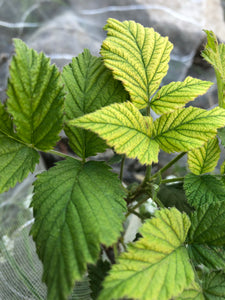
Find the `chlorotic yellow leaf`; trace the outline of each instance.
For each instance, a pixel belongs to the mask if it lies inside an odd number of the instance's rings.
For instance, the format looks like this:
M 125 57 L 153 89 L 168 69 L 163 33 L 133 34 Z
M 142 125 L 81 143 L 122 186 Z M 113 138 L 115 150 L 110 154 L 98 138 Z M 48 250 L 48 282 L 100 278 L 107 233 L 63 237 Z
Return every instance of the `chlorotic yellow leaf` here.
M 129 92 L 131 100 L 137 108 L 141 109 L 147 106 L 150 98 L 156 91 L 160 85 L 161 81 L 166 74 L 168 69 L 168 64 L 170 57 L 170 53 L 173 47 L 167 37 L 163 37 L 151 28 L 146 28 L 139 24 L 132 21 L 127 21 L 121 22 L 114 19 L 109 19 L 105 28 L 108 32 L 105 40 L 102 45 L 101 54 L 102 55 L 106 66 L 113 71 L 114 77 L 122 82 L 126 90 Z
M 170 113 L 163 115 L 154 122 L 155 130 L 155 139 L 159 144 L 162 149 L 167 152 L 188 151 L 200 147 L 207 141 L 215 136 L 217 132 L 217 128 L 225 126 L 225 110 L 221 108 L 217 107 L 209 111 L 202 109 L 194 107 L 189 107 L 185 108 L 178 109 Z
M 172 82 L 167 85 L 163 86 L 154 96 L 151 101 L 151 107 L 157 114 L 161 114 L 170 112 L 175 109 L 183 107 L 188 102 L 193 100 L 197 97 L 207 92 L 207 91 L 213 83 L 190 77 L 188 77 L 182 82 Z
M 92 130 L 105 140 L 109 146 L 113 147 L 117 153 L 125 153 L 130 158 L 138 158 L 141 163 L 146 164 L 152 164 L 152 162 L 158 162 L 158 158 L 159 146 L 157 142 L 152 139 L 153 127 L 153 122 L 151 117 L 143 117 L 137 108 L 130 102 L 127 102 L 119 104 L 116 103 L 71 121 L 70 124 L 83 128 Z
M 175 207 L 171 209 L 163 209 L 157 212 L 154 218 L 147 220 L 140 230 L 142 237 L 135 243 L 128 245 L 128 252 L 121 254 L 117 264 L 113 265 L 108 277 L 107 276 L 103 284 L 103 290 L 100 294 L 99 300 L 106 300 L 128 298 L 143 300 L 155 299 L 166 300 L 173 298 L 181 294 L 183 290 L 189 286 L 194 281 L 194 274 L 193 269 L 190 263 L 186 247 L 183 244 L 186 238 L 188 230 L 190 226 L 190 221 L 187 215 L 179 212 Z
M 215 168 L 220 157 L 220 153 L 221 151 L 219 145 L 218 138 L 213 138 L 215 139 L 211 139 L 205 143 L 202 147 L 195 149 L 192 150 L 188 152 L 188 163 L 190 171 L 195 174 L 198 175 L 213 171 Z

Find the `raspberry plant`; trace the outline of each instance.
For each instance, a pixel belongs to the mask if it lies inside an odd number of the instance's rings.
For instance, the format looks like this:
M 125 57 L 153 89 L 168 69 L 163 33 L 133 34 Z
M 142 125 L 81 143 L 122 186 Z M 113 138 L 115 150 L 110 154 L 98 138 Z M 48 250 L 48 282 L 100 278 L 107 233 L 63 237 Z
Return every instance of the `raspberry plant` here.
M 109 19 L 105 28 L 107 35 L 100 52 L 102 57 L 92 56 L 89 50 L 85 50 L 60 72 L 43 54 L 30 49 L 21 40 L 15 39 L 15 54 L 11 61 L 6 103 L 0 105 L 0 192 L 6 191 L 33 171 L 39 160 L 40 151 L 56 154 L 66 158 L 36 177 L 32 204 L 35 220 L 31 230 L 38 254 L 43 264 L 43 280 L 48 288 L 48 299 L 61 300 L 68 298 L 76 282 L 88 276 L 91 284 L 93 300 L 117 299 L 225 299 L 225 185 L 224 181 L 225 163 L 221 165 L 221 174 L 213 174 L 220 155 L 219 139 L 225 145 L 225 70 L 225 44 L 218 44 L 215 34 L 206 30 L 208 40 L 202 55 L 215 69 L 218 88 L 219 106 L 209 111 L 192 106 L 184 107 L 188 102 L 207 92 L 213 83 L 189 77 L 182 82 L 174 82 L 161 86 L 162 80 L 167 73 L 172 46 L 167 37 L 161 36 L 151 28 L 146 28 L 132 21 L 120 22 L 114 19 Z M 126 187 L 122 186 L 124 161 L 126 157 L 138 159 L 147 168 L 143 182 Z M 136 240 L 127 245 L 123 242 L 124 222 L 130 214 L 136 214 L 143 222 Z M 111 147 L 121 160 L 121 174 L 113 173 L 108 162 L 98 161 L 89 158 L 106 150 Z M 186 154 L 189 171 L 184 178 L 166 179 L 162 176 L 166 170 Z M 53 150 L 63 128 L 68 138 L 70 146 L 76 155 L 70 156 Z M 157 164 L 160 149 L 169 153 L 176 152 L 177 156 L 155 173 L 152 172 L 152 163 Z M 141 213 L 144 204 L 150 197 L 158 207 L 154 215 Z M 178 192 L 187 195 L 177 203 L 173 202 Z M 108 257 L 110 262 L 103 262 L 103 254 L 108 254 L 110 249 L 115 251 Z M 159 116 L 155 121 L 150 114 L 152 110 Z M 173 181 L 180 182 L 179 189 Z M 168 182 L 174 183 L 167 187 Z

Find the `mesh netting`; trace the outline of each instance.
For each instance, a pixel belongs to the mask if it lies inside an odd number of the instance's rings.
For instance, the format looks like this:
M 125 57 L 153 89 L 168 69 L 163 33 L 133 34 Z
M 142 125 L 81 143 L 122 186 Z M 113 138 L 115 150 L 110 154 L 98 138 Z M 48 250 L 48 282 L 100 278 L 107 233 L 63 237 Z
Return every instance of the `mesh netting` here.
M 33 176 L 29 176 L 24 182 L 8 192 L 0 195 L 0 300 L 17 300 L 21 299 L 26 300 L 46 299 L 47 289 L 45 285 L 41 280 L 43 267 L 36 253 L 35 245 L 29 232 L 33 222 L 33 217 L 31 208 L 29 208 L 32 196 L 32 182 L 34 178 Z M 89 282 L 86 277 L 82 282 L 77 283 L 72 294 L 69 298 L 71 300 L 91 300 L 90 293 Z

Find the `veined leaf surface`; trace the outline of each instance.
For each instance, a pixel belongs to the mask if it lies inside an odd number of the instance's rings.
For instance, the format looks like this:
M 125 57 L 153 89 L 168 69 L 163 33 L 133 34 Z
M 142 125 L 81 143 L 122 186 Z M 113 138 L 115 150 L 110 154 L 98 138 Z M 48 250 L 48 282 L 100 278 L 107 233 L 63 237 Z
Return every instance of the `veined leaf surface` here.
M 38 54 L 33 49 L 29 49 L 21 40 L 15 39 L 14 41 L 16 54 L 12 59 L 10 67 L 10 76 L 7 94 L 8 96 L 7 105 L 9 113 L 13 116 L 13 120 L 18 137 L 25 143 L 33 146 L 38 149 L 43 151 L 51 149 L 59 139 L 58 134 L 62 128 L 63 110 L 63 96 L 62 87 L 59 83 L 59 72 L 55 65 L 50 65 L 50 59 L 45 57 L 43 53 Z
M 188 245 L 188 249 L 189 255 L 191 260 L 194 265 L 198 265 L 202 264 L 211 269 L 223 269 L 225 272 L 225 252 L 223 248 L 221 247 L 215 247 L 205 244 L 201 244 L 196 241 L 196 243 L 191 243 L 193 244 Z
M 205 299 L 206 300 L 220 300 L 225 299 L 225 273 L 221 271 L 214 271 L 207 274 L 203 277 L 203 291 Z
M 163 78 L 167 74 L 168 64 L 170 57 L 170 53 L 173 47 L 166 37 L 161 36 L 151 28 L 146 28 L 139 24 L 132 21 L 127 21 L 121 22 L 114 19 L 108 19 L 107 24 L 104 29 L 108 31 L 106 40 L 102 43 L 101 56 L 102 54 L 106 66 L 113 71 L 114 77 L 122 82 L 126 90 L 129 92 L 131 100 L 137 108 L 141 109 L 147 107 L 151 95 L 155 93 L 159 86 Z
M 190 286 L 186 288 L 185 289 L 182 293 L 182 294 L 175 298 L 173 299 L 178 300 L 203 300 L 205 299 L 203 295 L 201 287 L 194 281 L 190 284 Z
M 150 103 L 151 108 L 158 114 L 168 113 L 175 109 L 183 107 L 187 103 L 194 100 L 197 97 L 207 92 L 207 91 L 213 83 L 190 77 L 188 77 L 182 82 L 172 82 L 164 86 L 155 94 Z
M 185 176 L 184 185 L 184 189 L 189 203 L 195 207 L 199 208 L 198 207 L 204 204 L 208 204 L 216 202 L 224 201 L 225 199 L 225 186 L 222 181 L 216 178 L 215 176 L 211 175 L 204 175 L 200 176 L 193 174 L 188 174 Z
M 12 120 L 0 102 L 0 193 L 1 193 L 16 185 L 16 183 L 21 181 L 26 178 L 29 173 L 34 171 L 35 167 L 39 160 L 39 156 L 38 152 L 19 141 L 13 131 L 13 127 Z
M 104 288 L 100 295 L 99 300 L 124 298 L 122 297 L 133 298 L 142 300 L 155 299 L 166 300 L 177 296 L 194 281 L 194 274 L 184 243 L 190 224 L 189 217 L 185 214 L 181 214 L 177 209 L 173 208 L 171 210 L 166 209 L 156 212 L 156 217 L 145 222 L 140 231 L 143 237 L 135 243 L 129 245 L 127 253 L 121 254 L 118 263 L 114 265 L 103 283 Z
M 155 135 L 154 139 L 158 142 L 161 148 L 165 151 L 170 153 L 171 152 L 188 151 L 201 146 L 208 140 L 214 137 L 217 132 L 217 128 L 224 126 L 225 122 L 225 110 L 221 108 L 217 107 L 209 111 L 202 109 L 194 107 L 188 107 L 175 110 L 171 113 L 165 114 L 160 117 L 154 122 L 155 130 Z
M 225 201 L 220 201 L 222 202 L 218 202 L 199 206 L 195 212 L 191 214 L 190 218 L 191 220 L 191 226 L 188 235 L 188 249 L 190 257 L 195 264 L 203 264 L 209 268 L 214 269 L 221 269 L 225 270 L 225 253 L 224 249 L 225 241 L 225 234 L 224 230 L 225 222 Z
M 196 210 L 191 216 L 191 226 L 189 232 L 189 243 L 207 244 L 211 246 L 221 246 L 225 245 L 225 233 L 224 229 L 225 223 L 225 201 L 218 202 L 204 205 L 203 205 Z
M 207 35 L 207 43 L 204 50 L 201 53 L 204 59 L 213 66 L 216 75 L 218 92 L 219 106 L 225 108 L 225 45 L 221 44 L 219 45 L 215 34 L 211 31 L 205 30 L 205 31 Z
M 195 149 L 192 150 L 188 152 L 188 165 L 191 172 L 197 175 L 203 174 L 214 170 L 217 164 L 220 157 L 220 153 L 221 151 L 219 145 L 218 138 L 213 138 L 215 139 L 211 139 L 205 143 L 202 147 Z
M 116 242 L 122 230 L 122 224 L 126 207 L 124 199 L 125 193 L 116 175 L 112 173 L 104 163 L 91 161 L 84 164 L 80 161 L 70 158 L 60 162 L 56 166 L 38 176 L 34 184 L 34 195 L 32 203 L 34 210 L 35 222 L 32 228 L 31 233 L 36 243 L 38 254 L 44 265 L 44 272 L 43 279 L 48 287 L 48 299 L 61 300 L 67 299 L 68 295 L 73 287 L 75 280 L 80 280 L 87 268 L 87 263 L 96 263 L 100 250 L 100 242 L 108 246 Z
M 151 137 L 153 133 L 153 122 L 151 117 L 143 117 L 137 108 L 130 102 L 126 102 L 121 104 L 113 104 L 95 112 L 76 119 L 69 122 L 71 125 L 75 125 L 87 129 L 89 129 L 99 134 L 102 138 L 106 140 L 108 145 L 115 148 L 116 153 L 125 153 L 130 158 L 138 158 L 141 163 L 146 164 L 150 164 L 153 162 L 158 162 L 159 145 Z
M 65 101 L 65 131 L 69 139 L 70 146 L 76 154 L 83 158 L 94 155 L 98 152 L 102 152 L 105 150 L 106 146 L 105 142 L 94 133 L 86 130 L 69 125 L 68 121 L 94 111 L 115 102 L 124 102 L 128 96 L 121 83 L 113 78 L 111 71 L 106 68 L 103 63 L 101 58 L 98 58 L 90 54 L 89 50 L 85 49 L 83 53 L 74 58 L 70 64 L 64 67 L 62 75 L 62 79 L 67 93 Z

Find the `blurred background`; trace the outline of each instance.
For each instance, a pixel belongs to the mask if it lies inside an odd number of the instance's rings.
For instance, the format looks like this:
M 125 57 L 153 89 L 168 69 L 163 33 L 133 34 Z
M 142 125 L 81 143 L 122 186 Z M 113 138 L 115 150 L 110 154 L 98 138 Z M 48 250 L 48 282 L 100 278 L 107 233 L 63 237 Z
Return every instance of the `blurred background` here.
M 183 80 L 187 75 L 215 82 L 214 70 L 201 59 L 200 53 L 206 42 L 204 29 L 213 30 L 221 42 L 225 42 L 225 25 L 224 20 L 225 0 L 96 0 L 0 0 L 0 100 L 5 102 L 7 81 L 10 60 L 13 53 L 13 38 L 20 38 L 37 51 L 43 51 L 60 69 L 66 64 L 70 63 L 72 58 L 82 52 L 84 48 L 89 48 L 92 54 L 98 56 L 102 41 L 107 33 L 102 29 L 109 17 L 116 18 L 120 20 L 134 20 L 148 27 L 152 27 L 162 35 L 167 36 L 174 45 L 168 74 L 164 80 L 164 83 Z M 46 299 L 46 286 L 41 282 L 42 266 L 36 255 L 34 243 L 29 236 L 30 227 L 33 221 L 32 212 L 29 206 L 32 196 L 32 183 L 35 175 L 30 175 L 23 183 L 19 184 L 13 189 L 4 194 L 0 195 L 0 300 L 27 299 Z M 199 98 L 192 104 L 207 109 L 217 104 L 216 86 L 214 85 L 207 94 Z M 86 281 L 80 285 L 76 286 L 73 294 L 70 299 L 90 299 L 89 283 Z M 130 161 L 126 166 L 125 175 L 129 178 L 131 171 L 135 171 L 137 180 L 143 170 L 137 162 Z M 41 160 L 36 173 L 46 169 L 46 161 Z M 161 153 L 161 163 L 168 161 L 168 157 Z M 176 167 L 180 170 L 186 168 L 184 163 Z

